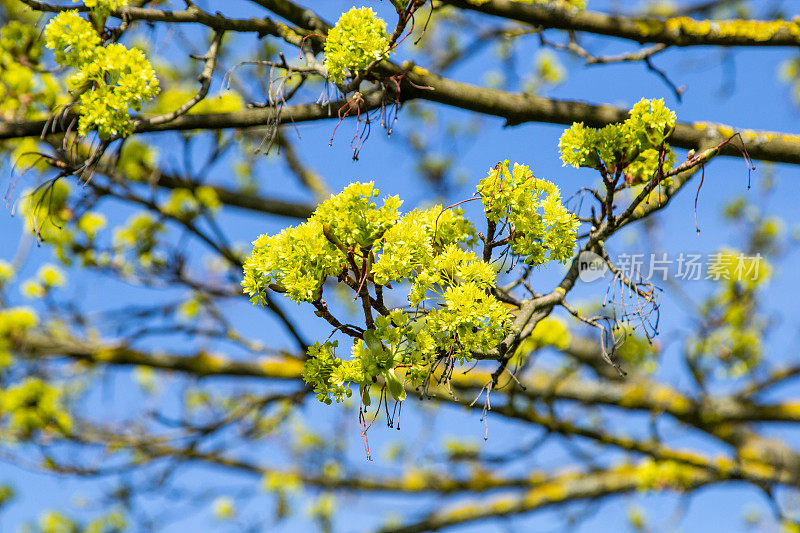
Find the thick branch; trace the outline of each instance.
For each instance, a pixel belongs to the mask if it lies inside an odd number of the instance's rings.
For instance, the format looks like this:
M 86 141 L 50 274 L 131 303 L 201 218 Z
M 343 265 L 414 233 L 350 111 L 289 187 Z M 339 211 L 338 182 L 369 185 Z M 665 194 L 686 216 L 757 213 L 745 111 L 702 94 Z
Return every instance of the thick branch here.
M 658 43 L 677 46 L 699 46 L 708 45 L 727 46 L 767 46 L 794 47 L 800 45 L 800 25 L 795 21 L 772 20 L 696 20 L 685 17 L 679 17 L 662 20 L 651 18 L 639 18 L 563 8 L 558 8 L 540 3 L 524 3 L 507 0 L 491 0 L 479 3 L 468 0 L 443 0 L 448 4 L 458 7 L 542 27 L 586 32 L 632 40 L 641 43 Z
M 416 67 L 410 67 L 408 77 L 415 85 L 432 87 L 434 90 L 422 90 L 404 82 L 401 100 L 423 99 L 506 119 L 507 125 L 516 125 L 528 122 L 539 122 L 570 125 L 574 122 L 582 122 L 595 128 L 627 118 L 627 110 L 607 105 L 594 105 L 583 102 L 551 99 L 525 94 L 507 92 L 459 82 L 438 76 Z M 280 113 L 271 108 L 251 109 L 228 113 L 184 115 L 169 123 L 153 125 L 143 124 L 135 129 L 136 133 L 206 129 L 247 128 L 336 118 L 339 109 L 348 104 L 345 99 L 325 105 L 303 104 L 283 107 Z M 690 149 L 709 144 L 709 140 L 723 141 L 739 131 L 753 159 L 800 164 L 800 136 L 775 132 L 736 129 L 730 126 L 701 122 L 691 123 L 678 123 L 669 141 L 673 146 Z M 0 124 L 0 139 L 41 136 L 47 121 L 37 121 L 9 122 Z M 376 91 L 364 96 L 363 111 L 376 109 L 384 104 L 382 95 Z M 62 133 L 70 123 L 68 118 L 60 123 L 52 123 L 48 133 Z M 741 153 L 733 145 L 727 145 L 721 149 L 720 155 L 741 157 Z
M 210 184 L 206 185 L 214 189 L 221 203 L 225 205 L 258 212 L 300 219 L 310 218 L 315 208 L 313 205 L 302 203 L 292 202 L 266 197 L 256 194 L 241 192 L 217 184 Z M 158 179 L 157 185 L 170 189 L 181 188 L 192 189 L 196 184 L 191 183 L 174 176 L 161 174 Z
M 514 393 L 532 400 L 569 400 L 588 405 L 604 405 L 620 407 L 624 409 L 665 413 L 695 426 L 714 425 L 730 422 L 762 421 L 767 422 L 800 422 L 800 401 L 791 401 L 775 404 L 757 404 L 733 397 L 707 398 L 699 402 L 668 386 L 640 380 L 630 379 L 618 383 L 602 382 L 576 378 L 568 378 L 554 383 L 551 375 L 546 372 L 535 372 L 521 380 L 526 389 Z M 297 380 L 301 378 L 302 360 L 290 357 L 267 359 L 255 362 L 238 361 L 222 355 L 202 352 L 194 356 L 183 356 L 135 350 L 123 345 L 101 345 L 75 339 L 61 339 L 33 335 L 20 342 L 16 348 L 27 358 L 67 357 L 96 364 L 139 365 L 203 376 L 247 376 L 264 378 Z M 469 392 L 480 391 L 492 377 L 482 372 L 453 375 L 451 383 L 453 389 Z M 442 389 L 442 398 L 450 397 L 446 390 Z M 409 386 L 410 394 L 416 392 Z
M 413 533 L 438 530 L 450 526 L 474 522 L 498 516 L 507 516 L 524 513 L 565 503 L 627 493 L 638 489 L 635 465 L 625 465 L 614 469 L 590 473 L 570 473 L 554 476 L 545 482 L 522 495 L 502 496 L 491 501 L 468 505 L 460 504 L 449 509 L 435 512 L 419 522 L 399 527 L 382 528 L 382 533 Z M 697 487 L 713 481 L 710 475 L 699 470 L 693 473 L 692 486 Z
M 299 6 L 287 0 L 250 0 L 255 3 L 271 11 L 277 15 L 285 19 L 302 28 L 320 33 L 326 33 L 330 27 L 328 23 L 321 19 L 312 11 Z
M 194 6 L 182 11 L 164 10 L 131 6 L 125 6 L 111 12 L 112 16 L 122 19 L 137 20 L 152 22 L 185 23 L 195 23 L 204 25 L 217 31 L 250 32 L 256 33 L 260 36 L 267 35 L 283 36 L 290 30 L 285 25 L 277 23 L 267 18 L 234 19 L 223 16 L 219 14 L 213 15 Z M 60 12 L 70 10 L 89 11 L 89 7 L 68 5 L 61 6 L 33 0 L 20 0 L 36 11 L 51 12 Z

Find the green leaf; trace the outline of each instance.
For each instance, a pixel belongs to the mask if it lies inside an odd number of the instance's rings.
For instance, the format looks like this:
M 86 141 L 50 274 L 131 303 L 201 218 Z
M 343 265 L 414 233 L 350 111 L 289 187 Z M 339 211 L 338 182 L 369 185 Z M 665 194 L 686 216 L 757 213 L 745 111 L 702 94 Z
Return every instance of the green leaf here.
M 362 383 L 359 388 L 362 402 L 363 406 L 367 407 L 371 405 L 371 400 L 370 396 L 369 391 L 370 386 L 366 383 Z
M 374 330 L 368 330 L 363 333 L 363 338 L 368 347 L 370 351 L 380 353 L 384 351 L 382 344 L 379 338 Z
M 395 400 L 402 401 L 406 398 L 406 392 L 400 379 L 396 376 L 394 372 L 390 370 L 386 370 L 381 373 L 386 381 L 389 391 Z

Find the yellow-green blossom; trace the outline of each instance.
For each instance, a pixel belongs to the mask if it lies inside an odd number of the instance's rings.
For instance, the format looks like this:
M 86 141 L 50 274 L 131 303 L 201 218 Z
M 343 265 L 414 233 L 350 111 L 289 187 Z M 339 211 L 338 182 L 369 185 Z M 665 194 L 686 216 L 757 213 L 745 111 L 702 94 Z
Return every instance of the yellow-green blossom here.
M 386 23 L 378 17 L 372 9 L 367 7 L 353 8 L 342 15 L 334 27 L 329 31 L 324 45 L 325 59 L 325 66 L 331 80 L 337 83 L 342 83 L 351 75 L 365 68 L 374 61 L 385 57 L 389 52 L 388 47 L 389 37 L 386 32 Z
M 512 169 L 507 161 L 497 165 L 490 170 L 487 177 L 481 180 L 477 188 L 488 219 L 496 223 L 506 219 L 512 228 L 509 243 L 511 250 L 523 258 L 527 264 L 538 265 L 552 259 L 564 263 L 571 259 L 575 245 L 579 220 L 562 205 L 559 188 L 551 182 L 540 178 L 536 178 L 526 165 L 514 164 Z
M 102 47 L 100 36 L 88 21 L 80 17 L 77 11 L 64 11 L 53 18 L 45 29 L 45 45 L 54 51 L 56 61 L 63 66 L 73 67 L 75 71 L 67 82 L 79 94 L 80 114 L 78 133 L 83 137 L 96 130 L 102 139 L 128 135 L 133 132 L 134 122 L 129 113 L 140 111 L 143 104 L 158 93 L 159 85 L 152 66 L 141 50 L 134 48 L 129 49 L 117 42 Z M 112 9 L 122 4 L 116 0 L 103 1 L 95 0 L 98 9 Z
M 10 430 L 21 437 L 26 438 L 36 430 L 65 432 L 69 432 L 72 424 L 71 418 L 64 408 L 63 402 L 64 398 L 62 390 L 37 378 L 29 377 L 18 383 L 7 388 L 0 393 L 0 405 L 1 411 L 6 419 Z
M 214 517 L 218 520 L 227 520 L 231 518 L 235 515 L 235 505 L 232 498 L 225 496 L 220 496 L 213 501 L 212 505 Z
M 6 283 L 14 277 L 14 271 L 12 265 L 8 262 L 4 260 L 0 260 L 0 286 Z
M 27 298 L 34 299 L 43 297 L 46 293 L 46 289 L 38 282 L 34 280 L 30 279 L 21 284 L 20 289 L 21 293 Z
M 619 168 L 625 171 L 627 182 L 638 183 L 649 180 L 658 168 L 662 146 L 665 153 L 662 170 L 667 171 L 672 168 L 675 158 L 666 140 L 671 135 L 676 123 L 676 115 L 665 106 L 662 99 L 654 100 L 641 99 L 633 108 L 628 119 L 621 123 L 610 124 L 598 130 L 586 126 L 582 123 L 575 123 L 563 133 L 559 140 L 559 148 L 563 164 L 576 167 L 603 168 L 611 174 Z
M 85 234 L 89 240 L 93 240 L 97 233 L 106 226 L 106 218 L 100 213 L 89 211 L 84 214 L 77 222 L 77 228 Z
M 112 12 L 120 8 L 128 5 L 128 0 L 83 0 L 85 6 L 93 10 L 97 14 L 106 16 Z M 73 2 L 80 2 L 81 0 L 73 0 Z
M 88 21 L 81 17 L 76 10 L 61 12 L 49 22 L 44 31 L 45 43 L 46 47 L 54 51 L 55 59 L 59 64 L 78 67 L 90 63 L 94 58 L 96 49 L 101 43 L 100 36 Z
M 66 281 L 62 270 L 54 264 L 45 264 L 38 269 L 37 276 L 45 288 L 58 287 L 62 287 Z

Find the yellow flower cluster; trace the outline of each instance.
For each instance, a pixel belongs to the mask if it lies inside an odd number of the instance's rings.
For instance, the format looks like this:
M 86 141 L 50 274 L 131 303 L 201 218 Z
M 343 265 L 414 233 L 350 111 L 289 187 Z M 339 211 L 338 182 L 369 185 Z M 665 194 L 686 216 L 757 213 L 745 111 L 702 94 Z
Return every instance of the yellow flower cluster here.
M 69 85 L 79 94 L 80 110 L 78 133 L 83 137 L 96 130 L 102 140 L 132 134 L 134 123 L 129 111 L 140 111 L 143 104 L 159 93 L 159 85 L 153 68 L 142 51 L 136 48 L 130 49 L 119 43 L 102 46 L 100 36 L 90 22 L 80 17 L 77 11 L 65 11 L 57 15 L 45 28 L 45 45 L 54 51 L 56 62 L 77 70 L 69 79 Z
M 325 59 L 325 66 L 331 80 L 337 83 L 342 83 L 351 75 L 367 67 L 370 63 L 383 57 L 388 54 L 388 47 L 389 37 L 386 32 L 386 24 L 382 19 L 378 18 L 373 10 L 366 7 L 354 8 L 342 15 L 334 27 L 329 31 L 324 45 Z

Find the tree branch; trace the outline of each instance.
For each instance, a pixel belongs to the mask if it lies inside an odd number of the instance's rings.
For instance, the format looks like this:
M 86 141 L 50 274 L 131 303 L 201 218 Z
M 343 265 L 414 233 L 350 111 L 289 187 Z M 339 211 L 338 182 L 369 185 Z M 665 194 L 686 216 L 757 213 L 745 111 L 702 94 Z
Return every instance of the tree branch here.
M 729 47 L 736 46 L 746 46 L 795 47 L 800 45 L 800 25 L 795 21 L 735 20 L 696 20 L 686 17 L 676 17 L 663 20 L 652 18 L 641 18 L 556 7 L 539 3 L 525 3 L 508 0 L 491 0 L 484 2 L 471 2 L 467 0 L 442 0 L 447 4 L 466 10 L 470 10 L 546 28 L 580 31 L 631 40 L 641 43 L 659 43 L 683 47 L 712 45 Z
M 598 127 L 624 120 L 627 116 L 627 110 L 608 105 L 594 105 L 579 101 L 559 100 L 481 87 L 444 78 L 430 73 L 420 68 L 408 65 L 407 79 L 415 85 L 430 87 L 434 90 L 422 90 L 405 81 L 400 97 L 402 101 L 422 99 L 484 114 L 504 118 L 509 126 L 532 122 L 570 125 L 574 122 L 584 122 L 587 126 Z M 166 124 L 143 124 L 135 129 L 137 133 L 202 129 L 208 130 L 261 127 L 270 124 L 296 123 L 336 118 L 339 110 L 349 103 L 344 99 L 326 105 L 314 104 L 301 104 L 283 107 L 280 111 L 271 108 L 242 110 L 238 112 L 184 115 Z M 800 164 L 800 135 L 754 130 L 740 130 L 726 125 L 703 122 L 687 123 L 679 121 L 669 140 L 672 146 L 688 149 L 729 138 L 736 132 L 740 132 L 752 159 L 795 164 Z M 32 121 L 8 122 L 0 124 L 0 139 L 41 136 L 49 121 Z M 378 90 L 364 95 L 363 111 L 378 109 L 385 104 L 383 95 Z M 67 117 L 62 121 L 51 121 L 47 133 L 60 133 L 66 130 L 72 117 Z M 720 155 L 740 157 L 742 153 L 730 144 L 720 150 Z M 402 73 L 387 65 L 388 74 Z

